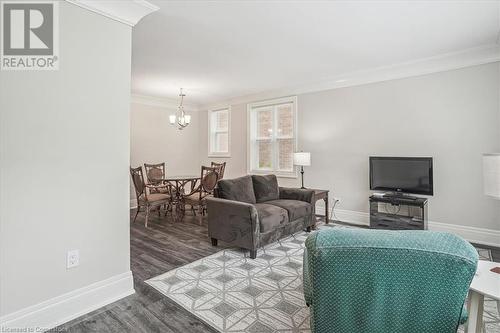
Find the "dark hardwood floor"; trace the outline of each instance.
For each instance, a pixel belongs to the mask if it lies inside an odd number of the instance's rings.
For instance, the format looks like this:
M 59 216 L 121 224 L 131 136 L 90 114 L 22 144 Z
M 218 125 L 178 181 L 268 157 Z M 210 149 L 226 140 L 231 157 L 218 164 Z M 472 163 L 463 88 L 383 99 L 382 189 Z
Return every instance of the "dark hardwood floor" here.
M 134 277 L 135 294 L 72 321 L 58 328 L 62 331 L 73 332 L 176 332 L 217 332 L 202 322 L 172 301 L 162 295 L 143 281 L 221 250 L 225 246 L 211 247 L 207 232 L 206 219 L 202 221 L 201 225 L 198 217 L 194 217 L 188 211 L 183 220 L 175 223 L 170 214 L 166 217 L 159 218 L 156 213 L 151 215 L 148 229 L 144 227 L 143 214 L 139 214 L 136 223 L 131 224 L 131 267 Z M 131 211 L 132 218 L 135 211 Z
M 188 211 L 183 220 L 175 222 L 171 215 L 159 218 L 156 213 L 151 216 L 148 230 L 144 226 L 144 215 L 140 213 L 135 224 L 131 224 L 131 267 L 134 277 L 135 294 L 118 301 L 67 323 L 57 328 L 55 332 L 163 332 L 167 333 L 174 332 L 217 332 L 199 320 L 174 302 L 163 296 L 143 281 L 216 252 L 224 248 L 223 243 L 216 247 L 211 246 L 207 233 L 207 222 L 204 218 L 201 223 L 198 217 L 194 217 Z M 500 248 L 492 248 L 494 261 L 500 262 Z M 132 218 L 136 211 L 131 211 Z M 338 221 L 334 223 L 347 224 Z

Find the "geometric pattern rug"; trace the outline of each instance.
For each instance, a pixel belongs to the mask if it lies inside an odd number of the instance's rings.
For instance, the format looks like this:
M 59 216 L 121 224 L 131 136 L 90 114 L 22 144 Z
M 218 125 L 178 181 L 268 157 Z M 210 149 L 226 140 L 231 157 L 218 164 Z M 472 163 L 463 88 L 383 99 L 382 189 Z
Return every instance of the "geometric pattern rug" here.
M 305 240 L 309 234 L 301 232 L 259 249 L 257 258 L 253 260 L 248 257 L 248 251 L 237 249 L 227 249 L 145 281 L 150 285 L 204 322 L 221 332 L 235 333 L 310 332 L 309 319 L 309 310 L 304 301 L 302 285 L 302 258 Z M 500 333 L 500 302 L 486 299 L 484 313 L 485 333 Z M 481 259 L 491 260 L 490 250 L 478 249 Z M 320 229 L 333 227 L 340 228 L 345 226 L 320 225 Z M 464 332 L 461 326 L 458 332 Z

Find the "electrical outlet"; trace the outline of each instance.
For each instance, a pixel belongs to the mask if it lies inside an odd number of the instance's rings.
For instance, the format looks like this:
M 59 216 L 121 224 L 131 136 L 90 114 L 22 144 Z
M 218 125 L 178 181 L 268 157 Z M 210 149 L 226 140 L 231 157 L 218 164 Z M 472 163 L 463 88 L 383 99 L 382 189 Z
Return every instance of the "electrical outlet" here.
M 79 264 L 79 250 L 71 250 L 67 252 L 67 269 L 77 267 Z

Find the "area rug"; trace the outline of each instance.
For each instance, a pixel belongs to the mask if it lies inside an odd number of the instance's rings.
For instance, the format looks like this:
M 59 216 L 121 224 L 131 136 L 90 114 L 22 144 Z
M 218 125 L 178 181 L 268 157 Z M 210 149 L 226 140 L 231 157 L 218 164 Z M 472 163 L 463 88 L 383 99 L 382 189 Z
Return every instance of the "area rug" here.
M 302 285 L 302 257 L 305 240 L 309 234 L 301 232 L 258 250 L 258 257 L 253 260 L 248 257 L 248 252 L 237 249 L 224 250 L 146 281 L 150 285 L 200 319 L 220 332 L 242 333 L 301 332 L 310 332 L 309 319 L 309 310 L 304 301 Z M 500 333 L 499 301 L 486 300 L 484 313 L 485 333 Z M 481 259 L 491 260 L 490 250 L 478 249 Z M 330 226 L 321 225 L 322 229 Z M 462 326 L 459 331 L 463 331 Z

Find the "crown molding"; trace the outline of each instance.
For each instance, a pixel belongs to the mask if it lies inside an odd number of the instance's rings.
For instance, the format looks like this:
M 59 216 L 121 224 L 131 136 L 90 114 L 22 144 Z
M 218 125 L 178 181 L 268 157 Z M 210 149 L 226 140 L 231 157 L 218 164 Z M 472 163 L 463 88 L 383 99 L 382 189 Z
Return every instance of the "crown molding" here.
M 177 109 L 179 105 L 179 99 L 175 99 L 163 97 L 157 97 L 138 94 L 131 94 L 131 103 L 146 105 L 150 106 L 166 108 L 171 109 Z M 198 105 L 184 103 L 184 109 L 189 112 L 198 111 L 199 109 Z
M 65 0 L 68 2 L 104 16 L 133 27 L 138 23 L 140 19 L 153 12 L 159 10 L 159 7 L 144 0 L 126 0 L 116 1 L 105 0 L 101 1 L 91 0 Z
M 310 84 L 287 87 L 270 91 L 247 95 L 201 105 L 199 108 L 205 110 L 210 109 L 217 105 L 231 105 L 242 104 L 280 97 L 349 87 L 412 77 L 425 75 L 479 65 L 496 62 L 500 61 L 500 44 L 491 44 L 484 46 L 451 53 L 444 54 L 437 56 L 419 59 L 414 61 L 348 73 L 332 77 L 327 80 Z

